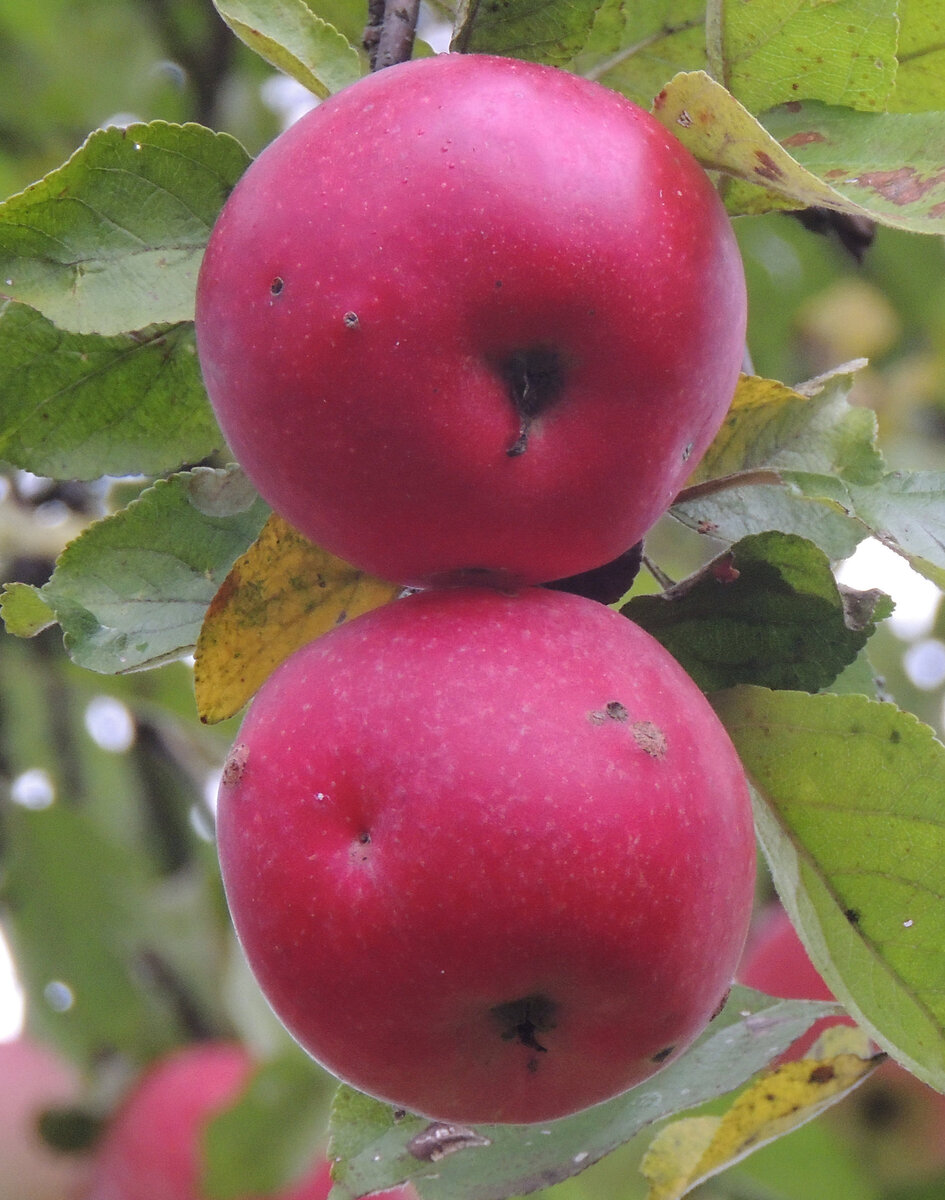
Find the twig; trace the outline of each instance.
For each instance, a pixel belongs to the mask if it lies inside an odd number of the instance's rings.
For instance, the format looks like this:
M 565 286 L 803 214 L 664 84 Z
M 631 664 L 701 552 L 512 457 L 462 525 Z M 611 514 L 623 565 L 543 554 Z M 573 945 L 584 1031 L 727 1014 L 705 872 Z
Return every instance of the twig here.
M 673 505 L 688 503 L 722 492 L 745 486 L 758 486 L 762 485 L 781 486 L 784 482 L 780 474 L 773 470 L 759 469 L 733 473 L 684 488 L 675 498 Z
M 369 20 L 364 32 L 363 43 L 368 53 L 372 72 L 395 64 L 409 60 L 412 54 L 419 12 L 419 0 L 369 0 Z

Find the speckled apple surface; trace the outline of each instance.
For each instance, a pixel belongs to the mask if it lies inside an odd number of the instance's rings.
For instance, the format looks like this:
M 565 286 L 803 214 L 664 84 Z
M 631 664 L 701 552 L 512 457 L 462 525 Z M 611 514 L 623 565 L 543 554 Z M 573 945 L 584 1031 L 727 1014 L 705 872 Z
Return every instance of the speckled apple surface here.
M 640 539 L 675 497 L 725 417 L 743 358 L 746 306 L 743 270 L 729 220 L 710 181 L 686 149 L 650 115 L 603 86 L 550 67 L 490 56 L 447 54 L 387 68 L 335 94 L 268 146 L 240 180 L 217 221 L 202 265 L 197 292 L 197 344 L 207 389 L 230 447 L 269 504 L 312 540 L 355 565 L 396 582 L 417 583 L 476 575 L 543 583 L 607 563 Z
M 702 1031 L 726 994 L 741 950 L 752 906 L 755 838 L 742 766 L 709 704 L 681 668 L 648 634 L 602 604 L 564 593 L 529 588 L 515 594 L 472 588 L 417 593 L 337 628 L 284 662 L 254 699 L 225 768 L 218 809 L 219 852 L 233 920 L 250 964 L 275 1011 L 304 1048 L 339 1077 L 396 1105 L 446 1120 L 520 1122 L 551 1119 L 605 1099 L 657 1072 Z

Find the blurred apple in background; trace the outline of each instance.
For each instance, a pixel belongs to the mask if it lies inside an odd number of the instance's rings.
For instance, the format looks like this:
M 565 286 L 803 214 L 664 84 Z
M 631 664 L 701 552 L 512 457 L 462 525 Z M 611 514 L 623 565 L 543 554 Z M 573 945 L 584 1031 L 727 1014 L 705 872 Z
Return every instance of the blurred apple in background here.
M 0 1200 L 80 1200 L 84 1197 L 90 1163 L 88 1155 L 54 1150 L 41 1136 L 39 1123 L 45 1111 L 75 1105 L 81 1087 L 78 1073 L 52 1050 L 23 1036 L 0 1044 Z
M 824 1115 L 834 1131 L 844 1138 L 880 1184 L 889 1186 L 916 1182 L 945 1170 L 945 1096 L 920 1081 L 891 1059 L 882 1065 L 853 1093 Z M 760 918 L 749 941 L 738 973 L 738 982 L 772 995 L 793 999 L 831 1000 L 833 995 L 812 963 L 786 912 L 779 906 L 774 906 Z M 801 1058 L 825 1027 L 851 1018 L 826 1019 L 818 1023 L 783 1056 L 786 1061 Z
M 202 1136 L 213 1117 L 235 1102 L 252 1075 L 255 1064 L 243 1045 L 227 1042 L 209 1042 L 187 1046 L 145 1071 L 118 1109 L 99 1146 L 90 1190 L 82 1200 L 206 1200 L 200 1185 Z M 325 1200 L 330 1189 L 329 1164 L 319 1150 L 312 1169 L 298 1185 L 270 1196 L 266 1200 Z M 407 1193 L 403 1190 L 386 1195 L 402 1200 Z M 248 1194 L 238 1200 L 257 1200 Z

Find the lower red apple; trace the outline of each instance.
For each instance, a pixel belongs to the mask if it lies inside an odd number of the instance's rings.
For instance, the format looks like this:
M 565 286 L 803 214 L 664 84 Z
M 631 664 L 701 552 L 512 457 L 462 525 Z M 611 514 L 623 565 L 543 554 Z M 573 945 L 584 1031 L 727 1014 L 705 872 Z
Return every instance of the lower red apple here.
M 888 1185 L 917 1181 L 945 1169 L 945 1096 L 924 1084 L 898 1064 L 888 1060 L 855 1091 L 826 1115 L 836 1132 L 851 1143 L 860 1160 L 866 1162 L 872 1175 Z M 739 982 L 772 995 L 793 999 L 831 1000 L 833 995 L 814 966 L 785 911 L 778 904 L 763 915 L 749 940 L 738 974 Z M 849 1018 L 826 1018 L 795 1043 L 784 1057 L 788 1061 L 802 1057 L 823 1029 L 838 1022 L 853 1023 Z
M 701 692 L 656 640 L 609 608 L 575 595 L 534 588 L 513 594 L 474 588 L 414 594 L 336 628 L 286 661 L 257 693 L 224 771 L 218 810 L 219 851 L 230 909 L 247 958 L 273 1008 L 300 1043 L 331 1072 L 368 1093 L 434 1119 L 467 1122 L 540 1122 L 575 1112 L 641 1082 L 678 1054 L 706 1027 L 732 981 L 751 911 L 754 873 L 753 825 L 744 773 L 730 741 Z
M 80 1097 L 79 1073 L 51 1049 L 25 1036 L 13 1040 L 0 1043 L 0 1200 L 84 1200 L 89 1164 L 88 1154 L 57 1152 L 42 1139 L 39 1127 L 40 1118 L 47 1110 L 73 1106 Z
M 251 1076 L 255 1064 L 243 1045 L 229 1042 L 211 1042 L 186 1046 L 146 1071 L 119 1108 L 98 1151 L 90 1190 L 81 1200 L 207 1200 L 201 1185 L 201 1140 L 209 1122 L 219 1112 L 236 1101 Z M 311 1172 L 298 1184 L 265 1200 L 325 1200 L 331 1187 L 328 1161 L 319 1153 Z M 389 1193 L 388 1200 L 403 1200 L 406 1192 Z M 237 1200 L 255 1200 L 248 1193 Z

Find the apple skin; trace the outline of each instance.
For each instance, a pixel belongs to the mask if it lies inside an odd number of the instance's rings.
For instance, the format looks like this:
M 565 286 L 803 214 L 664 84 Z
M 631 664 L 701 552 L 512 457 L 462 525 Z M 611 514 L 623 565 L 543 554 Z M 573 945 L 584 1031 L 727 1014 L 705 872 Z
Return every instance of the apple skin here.
M 146 1070 L 119 1107 L 99 1149 L 90 1191 L 82 1200 L 207 1200 L 200 1186 L 201 1137 L 215 1114 L 234 1103 L 254 1072 L 254 1062 L 245 1048 L 236 1042 L 219 1041 L 187 1045 Z M 319 1155 L 310 1173 L 296 1186 L 264 1200 L 326 1200 L 331 1186 L 328 1160 Z M 401 1189 L 384 1195 L 390 1200 L 408 1200 L 413 1190 Z M 238 1200 L 255 1200 L 247 1194 Z
M 39 1118 L 49 1109 L 74 1106 L 79 1100 L 81 1088 L 78 1072 L 52 1049 L 24 1035 L 0 1044 L 0 1200 L 84 1200 L 90 1162 L 88 1154 L 57 1152 L 43 1141 L 38 1128 Z
M 583 597 L 539 588 L 510 594 L 480 587 L 415 593 L 336 628 L 283 662 L 254 698 L 224 771 L 218 802 L 218 846 L 230 911 L 250 965 L 275 1012 L 303 1047 L 335 1075 L 374 1096 L 435 1119 L 467 1123 L 543 1121 L 573 1113 L 641 1082 L 682 1051 L 706 1027 L 730 986 L 750 918 L 755 864 L 752 818 L 744 774 L 726 733 L 699 689 L 654 639 L 614 611 Z
M 874 1178 L 890 1186 L 915 1182 L 945 1169 L 945 1096 L 926 1085 L 891 1059 L 878 1068 L 859 1088 L 825 1115 L 834 1130 L 852 1145 Z M 749 938 L 738 974 L 739 982 L 772 995 L 793 999 L 830 1000 L 835 998 L 810 959 L 786 912 L 777 904 L 763 914 Z M 828 1018 L 816 1023 L 780 1060 L 792 1061 L 804 1056 L 825 1027 L 839 1023 L 854 1024 L 851 1018 Z
M 728 217 L 706 175 L 684 147 L 651 116 L 607 88 L 551 67 L 484 55 L 447 54 L 386 68 L 332 96 L 271 143 L 241 178 L 213 229 L 197 285 L 196 329 L 203 376 L 223 432 L 237 458 L 269 504 L 311 540 L 357 566 L 396 582 L 548 582 L 608 563 L 639 540 L 669 505 L 724 419 L 743 359 L 746 305 L 743 269 Z M 516 454 L 527 409 L 525 451 Z

